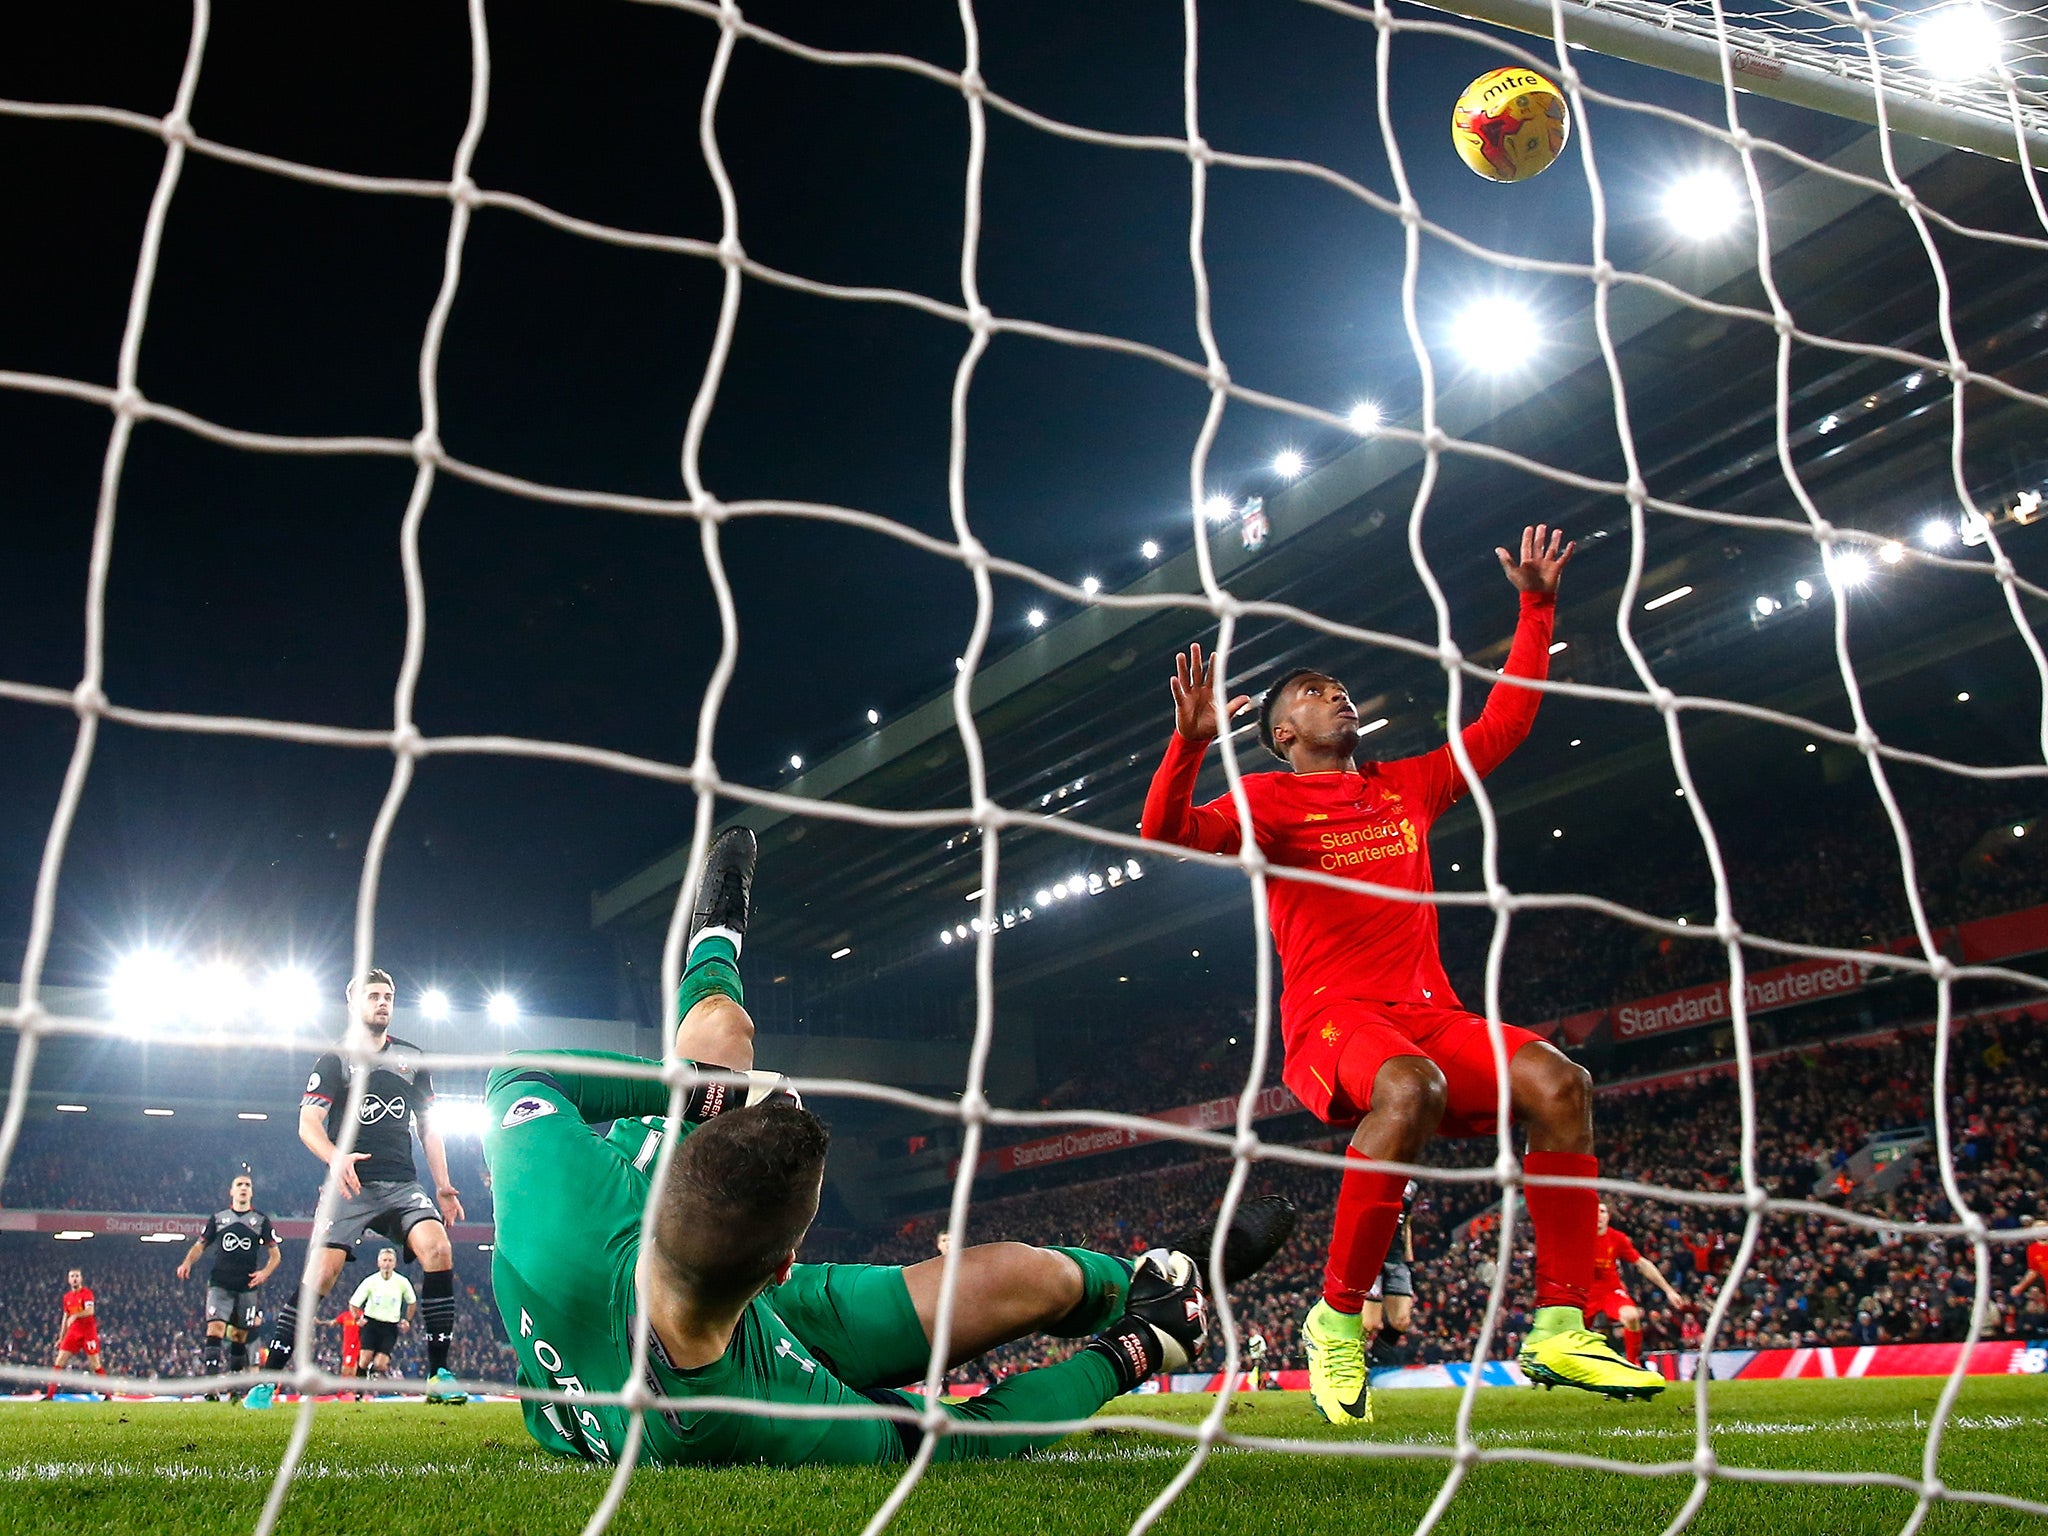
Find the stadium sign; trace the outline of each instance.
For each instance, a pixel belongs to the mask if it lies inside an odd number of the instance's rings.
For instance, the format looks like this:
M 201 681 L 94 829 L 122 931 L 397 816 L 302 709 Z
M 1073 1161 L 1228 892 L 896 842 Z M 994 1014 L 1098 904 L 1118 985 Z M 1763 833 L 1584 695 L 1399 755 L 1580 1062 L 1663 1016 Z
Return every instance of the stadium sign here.
M 1580 1045 L 1605 1023 L 1615 1038 L 1624 1041 L 1726 1022 L 1730 1017 L 1728 982 L 1718 981 L 1601 1009 L 1590 1010 L 1535 1026 L 1536 1033 Z M 1747 1012 L 1754 1015 L 1863 991 L 1878 973 L 1892 973 L 1877 961 L 1845 957 L 1799 961 L 1750 975 L 1745 988 Z M 1989 963 L 2048 950 L 2048 903 L 1937 930 L 1933 936 L 1941 953 L 1967 964 Z M 1874 948 L 1873 953 L 1918 953 L 1918 940 L 1908 936 Z
M 1130 1148 L 1162 1139 L 1159 1135 L 1127 1127 L 1081 1127 L 1064 1133 L 1000 1148 L 982 1155 L 978 1171 L 981 1175 L 1012 1172 Z M 1239 1099 L 1235 1095 L 1207 1100 L 1145 1117 L 1168 1124 L 1208 1130 L 1228 1129 L 1236 1125 Z M 1255 1122 L 1302 1112 L 1302 1105 L 1286 1087 L 1277 1085 L 1262 1090 L 1253 1101 L 1252 1118 Z
M 1863 990 L 1875 966 L 1870 962 L 1844 959 L 1804 961 L 1749 976 L 1744 990 L 1749 1014 L 1757 1014 Z M 1625 1040 L 1724 1021 L 1730 1016 L 1730 989 L 1726 983 L 1713 983 L 1618 1006 L 1613 1011 L 1613 1031 L 1617 1038 Z

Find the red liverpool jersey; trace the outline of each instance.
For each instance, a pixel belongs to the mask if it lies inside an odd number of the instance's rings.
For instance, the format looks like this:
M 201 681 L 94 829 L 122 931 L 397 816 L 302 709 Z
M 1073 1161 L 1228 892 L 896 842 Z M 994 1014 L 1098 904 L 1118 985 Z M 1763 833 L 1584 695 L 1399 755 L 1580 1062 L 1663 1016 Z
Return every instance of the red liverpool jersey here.
M 81 1287 L 64 1293 L 62 1300 L 62 1312 L 68 1320 L 68 1327 L 96 1328 L 96 1317 L 86 1310 L 95 1300 L 93 1291 L 88 1287 Z
M 1351 771 L 1304 774 L 1273 772 L 1244 775 L 1257 846 L 1270 861 L 1418 893 L 1434 890 L 1427 840 L 1431 825 L 1467 788 L 1448 744 L 1424 755 L 1390 762 L 1366 762 Z M 1435 905 L 1361 892 L 1355 895 L 1289 879 L 1268 880 L 1270 920 L 1283 971 L 1282 1023 L 1290 1029 L 1318 994 L 1370 1002 L 1408 1002 L 1455 1010 L 1461 1007 L 1441 965 Z M 1210 852 L 1235 853 L 1240 847 L 1238 812 L 1229 794 L 1196 808 L 1190 801 L 1208 743 L 1190 743 L 1176 733 L 1151 784 L 1141 828 L 1144 836 Z M 1479 775 L 1490 773 L 1529 734 L 1540 697 L 1535 690 L 1496 685 L 1478 719 L 1463 732 L 1463 743 Z M 1504 675 L 1540 679 L 1547 676 L 1555 596 L 1526 592 Z
M 1620 1231 L 1611 1227 L 1607 1231 L 1597 1234 L 1594 1240 L 1593 1289 L 1597 1291 L 1623 1288 L 1618 1266 L 1623 1260 L 1632 1264 L 1640 1260 L 1640 1254 L 1630 1239 Z

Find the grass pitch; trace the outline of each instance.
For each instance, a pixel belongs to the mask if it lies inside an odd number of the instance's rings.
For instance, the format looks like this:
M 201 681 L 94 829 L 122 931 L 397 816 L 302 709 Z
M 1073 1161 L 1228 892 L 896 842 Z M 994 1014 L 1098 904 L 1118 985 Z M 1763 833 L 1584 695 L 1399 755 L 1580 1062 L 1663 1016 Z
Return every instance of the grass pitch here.
M 296 1413 L 290 1408 L 255 1415 L 227 1405 L 0 1405 L 0 1531 L 29 1533 L 234 1532 L 252 1527 Z M 530 1445 L 512 1406 L 323 1405 L 279 1530 L 286 1532 L 575 1533 L 596 1506 L 608 1472 L 545 1456 Z M 934 1469 L 906 1505 L 894 1529 L 915 1533 L 1121 1533 L 1189 1454 L 1186 1442 L 1120 1431 L 1076 1437 L 1030 1461 Z M 1410 1532 L 1443 1482 L 1447 1462 L 1294 1455 L 1222 1446 L 1157 1528 L 1166 1534 Z M 1938 1381 L 1725 1383 L 1713 1389 L 1717 1452 L 1726 1465 L 1917 1475 Z M 776 1470 L 640 1470 L 612 1529 L 632 1533 L 857 1532 L 895 1481 L 893 1469 Z M 1662 1529 L 1686 1498 L 1691 1480 L 1508 1464 L 1476 1467 L 1439 1528 L 1459 1536 L 1637 1536 Z M 1683 1462 L 1692 1454 L 1692 1394 L 1679 1387 L 1650 1405 L 1618 1405 L 1572 1393 L 1491 1389 L 1480 1393 L 1474 1428 L 1483 1445 L 1589 1453 L 1642 1463 Z M 1951 1486 L 2048 1500 L 2048 1378 L 1977 1378 L 1967 1384 L 1945 1440 L 1939 1475 Z M 1704 1536 L 1824 1536 L 1897 1531 L 1913 1509 L 1911 1495 L 1883 1487 L 1793 1488 L 1717 1482 L 1693 1528 Z M 1372 1440 L 1449 1444 L 1458 1397 L 1452 1392 L 1382 1392 Z M 1228 1421 L 1233 1434 L 1334 1439 L 1300 1394 L 1266 1393 L 1244 1403 Z M 1923 1529 L 1941 1536 L 1993 1531 L 2048 1536 L 2048 1519 L 1942 1503 Z M 1206 1397 L 1127 1398 L 1117 1408 L 1192 1424 L 1208 1409 Z

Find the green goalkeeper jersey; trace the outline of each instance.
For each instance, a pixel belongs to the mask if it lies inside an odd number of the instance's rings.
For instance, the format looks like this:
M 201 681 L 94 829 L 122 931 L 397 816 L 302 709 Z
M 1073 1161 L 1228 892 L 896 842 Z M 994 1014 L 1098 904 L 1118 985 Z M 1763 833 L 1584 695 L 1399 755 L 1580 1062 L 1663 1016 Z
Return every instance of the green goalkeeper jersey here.
M 604 1462 L 615 1460 L 624 1444 L 630 1415 L 623 1408 L 577 1402 L 584 1393 L 621 1391 L 629 1374 L 642 1220 L 670 1092 L 657 1081 L 519 1066 L 516 1059 L 489 1079 L 486 1143 L 496 1210 L 493 1282 L 503 1323 L 517 1354 L 520 1385 L 565 1392 L 567 1401 L 523 1404 L 528 1431 L 547 1450 Z M 876 1463 L 904 1459 L 903 1439 L 892 1421 L 875 1418 L 800 1418 L 673 1408 L 647 1414 L 642 1457 L 654 1463 Z M 749 1305 L 723 1358 L 695 1371 L 674 1369 L 650 1335 L 647 1386 L 666 1398 L 706 1398 L 873 1410 L 875 1400 L 846 1385 L 812 1354 L 764 1295 Z M 640 1059 L 589 1051 L 550 1054 L 636 1062 Z M 617 1121 L 610 1140 L 592 1127 Z

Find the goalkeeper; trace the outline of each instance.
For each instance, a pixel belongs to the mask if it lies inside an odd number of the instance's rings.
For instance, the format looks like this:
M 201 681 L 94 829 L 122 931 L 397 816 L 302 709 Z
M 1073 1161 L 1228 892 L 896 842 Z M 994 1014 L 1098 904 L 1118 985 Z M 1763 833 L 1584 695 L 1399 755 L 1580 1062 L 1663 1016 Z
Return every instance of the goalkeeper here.
M 606 1462 L 622 1450 L 629 1410 L 577 1401 L 587 1393 L 621 1391 L 630 1368 L 633 1325 L 643 1289 L 650 1331 L 646 1388 L 667 1400 L 712 1397 L 794 1407 L 885 1405 L 921 1409 L 923 1400 L 892 1389 L 922 1379 L 929 1359 L 943 1260 L 898 1267 L 793 1262 L 821 1195 L 827 1130 L 773 1074 L 752 1072 L 752 1034 L 735 965 L 747 915 L 755 847 L 752 833 L 735 830 L 714 841 L 703 877 L 679 1001 L 678 1056 L 751 1075 L 749 1090 L 704 1084 L 686 1096 L 680 1135 L 644 1251 L 640 1236 L 671 1095 L 662 1083 L 511 1062 L 490 1077 L 486 1146 L 497 1210 L 493 1287 L 524 1386 L 567 1393 L 563 1403 L 525 1402 L 527 1429 L 546 1450 Z M 1179 1367 L 1203 1350 L 1209 1308 L 1195 1263 L 1185 1253 L 1156 1248 L 1133 1261 L 1085 1250 L 1006 1243 L 972 1247 L 959 1255 L 951 1336 L 954 1365 L 1032 1331 L 1093 1339 L 1069 1361 L 1014 1376 L 970 1403 L 945 1407 L 953 1419 L 1005 1426 L 1002 1432 L 948 1435 L 935 1448 L 938 1460 L 1012 1457 L 1058 1439 L 1037 1426 L 1086 1418 L 1154 1373 Z M 887 1418 L 806 1418 L 683 1407 L 646 1411 L 643 1456 L 652 1463 L 869 1464 L 906 1460 L 920 1441 L 915 1423 Z M 1284 1201 L 1253 1201 L 1234 1224 L 1223 1270 L 1234 1281 L 1262 1266 L 1292 1230 L 1294 1210 Z M 636 1059 L 578 1052 L 593 1062 Z

